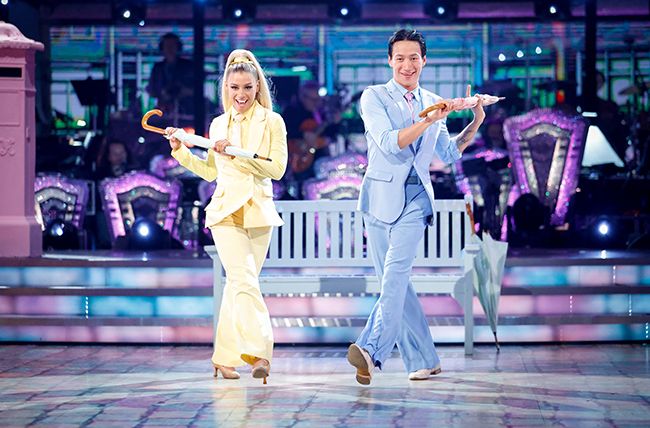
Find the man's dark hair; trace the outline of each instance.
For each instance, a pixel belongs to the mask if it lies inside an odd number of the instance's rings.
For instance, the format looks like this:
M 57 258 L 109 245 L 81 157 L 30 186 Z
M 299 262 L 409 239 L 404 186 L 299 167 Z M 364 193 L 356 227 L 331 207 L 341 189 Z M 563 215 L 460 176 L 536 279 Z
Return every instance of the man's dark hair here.
M 389 58 L 392 58 L 393 48 L 394 43 L 401 41 L 414 41 L 419 43 L 422 57 L 426 56 L 426 42 L 423 35 L 415 30 L 400 29 L 393 34 L 390 38 L 388 44 L 388 52 Z

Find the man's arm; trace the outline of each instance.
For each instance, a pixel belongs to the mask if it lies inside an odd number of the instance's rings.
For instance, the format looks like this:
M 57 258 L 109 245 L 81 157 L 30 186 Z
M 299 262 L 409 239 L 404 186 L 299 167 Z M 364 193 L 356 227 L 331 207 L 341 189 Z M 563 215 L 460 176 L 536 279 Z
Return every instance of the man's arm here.
M 472 142 L 480 126 L 483 122 L 486 116 L 482 105 L 482 99 L 478 96 L 478 101 L 476 106 L 472 108 L 472 110 L 474 117 L 471 123 L 460 132 L 454 139 L 459 152 L 462 153 Z M 466 94 L 467 98 L 471 96 L 471 86 L 468 84 Z
M 483 119 L 478 120 L 475 116 L 473 121 L 458 134 L 454 139 L 456 145 L 460 153 L 461 153 L 470 145 L 474 138 L 479 128 L 483 121 Z
M 383 152 L 389 154 L 395 154 L 411 144 L 419 138 L 427 128 L 437 121 L 445 118 L 451 110 L 449 107 L 435 111 L 428 116 L 423 120 L 415 123 L 408 127 L 396 130 L 392 128 L 390 119 L 383 104 L 373 89 L 366 89 L 363 93 L 360 101 L 362 118 L 367 131 Z

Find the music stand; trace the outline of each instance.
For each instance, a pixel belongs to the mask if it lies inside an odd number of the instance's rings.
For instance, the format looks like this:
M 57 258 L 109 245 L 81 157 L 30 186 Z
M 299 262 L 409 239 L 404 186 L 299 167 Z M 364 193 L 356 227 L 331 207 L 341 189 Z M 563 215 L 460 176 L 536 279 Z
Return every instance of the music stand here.
M 93 79 L 89 76 L 87 79 L 81 80 L 72 80 L 71 83 L 81 105 L 90 108 L 97 106 L 97 114 L 92 116 L 92 109 L 91 111 L 93 131 L 97 131 L 97 117 L 104 117 L 105 107 L 111 102 L 111 94 L 109 81 L 106 79 Z

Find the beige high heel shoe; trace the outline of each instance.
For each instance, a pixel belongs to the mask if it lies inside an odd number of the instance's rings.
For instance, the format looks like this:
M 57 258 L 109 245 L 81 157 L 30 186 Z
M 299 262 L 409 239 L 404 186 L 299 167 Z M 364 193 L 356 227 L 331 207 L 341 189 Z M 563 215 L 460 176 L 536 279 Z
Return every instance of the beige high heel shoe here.
M 229 367 L 216 364 L 213 363 L 214 371 L 214 377 L 216 378 L 218 377 L 218 373 L 221 372 L 222 377 L 225 379 L 239 379 L 240 375 L 233 367 Z
M 263 359 L 258 359 L 253 366 L 252 373 L 252 377 L 258 379 L 263 377 L 263 384 L 267 385 L 267 378 L 270 372 L 270 364 L 267 360 Z
M 244 361 L 251 365 L 252 365 L 252 377 L 257 379 L 262 378 L 263 380 L 263 384 L 266 385 L 267 383 L 267 378 L 270 373 L 270 364 L 268 360 L 260 358 L 246 354 L 242 354 L 241 357 Z

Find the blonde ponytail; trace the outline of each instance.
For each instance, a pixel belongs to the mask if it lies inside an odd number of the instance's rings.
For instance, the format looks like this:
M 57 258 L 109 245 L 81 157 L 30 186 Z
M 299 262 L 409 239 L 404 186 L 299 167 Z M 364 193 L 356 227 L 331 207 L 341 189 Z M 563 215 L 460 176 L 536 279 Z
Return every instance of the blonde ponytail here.
M 257 102 L 264 107 L 272 110 L 272 99 L 267 79 L 259 63 L 253 53 L 247 50 L 241 49 L 237 49 L 232 51 L 227 60 L 223 78 L 221 84 L 221 102 L 225 113 L 232 107 L 232 101 L 227 95 L 227 80 L 230 74 L 236 72 L 247 72 L 254 76 L 257 81 L 260 89 L 256 95 Z

